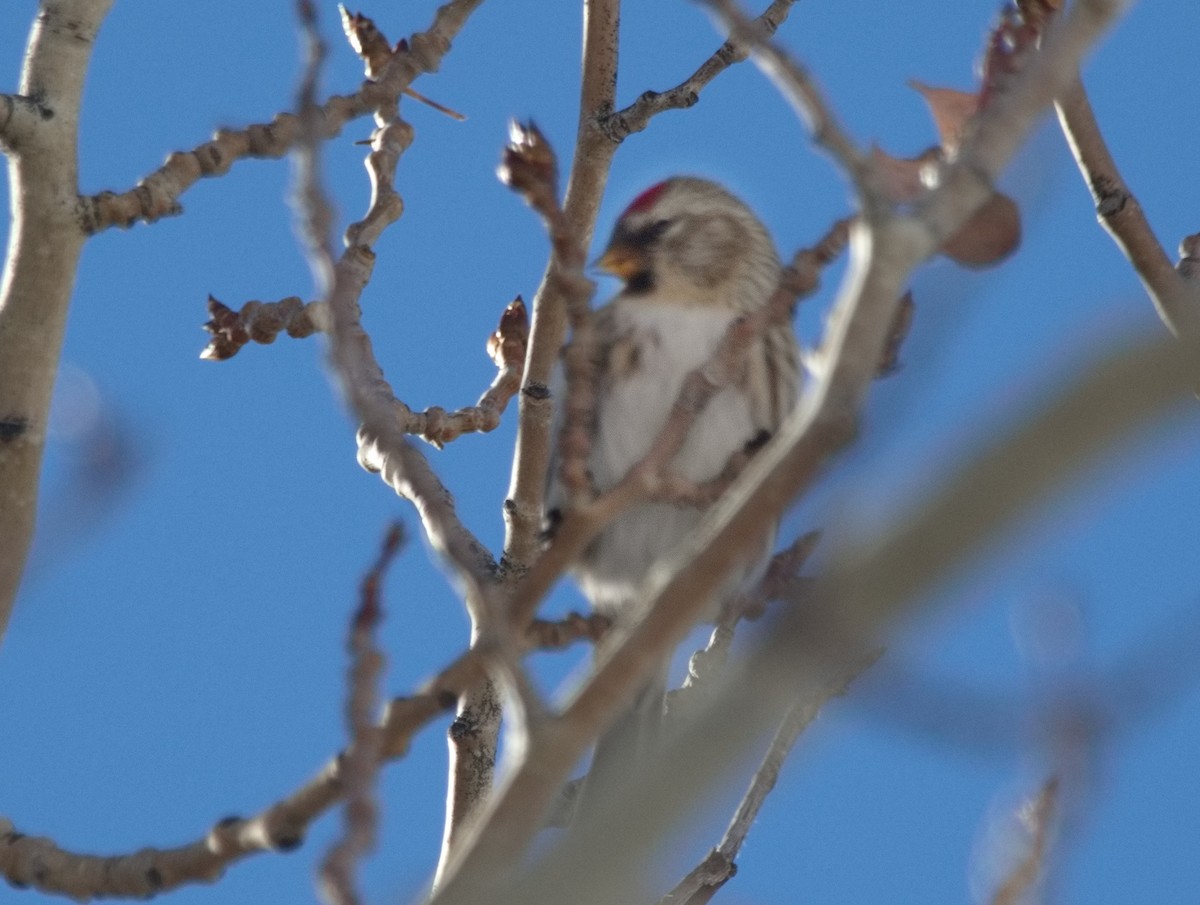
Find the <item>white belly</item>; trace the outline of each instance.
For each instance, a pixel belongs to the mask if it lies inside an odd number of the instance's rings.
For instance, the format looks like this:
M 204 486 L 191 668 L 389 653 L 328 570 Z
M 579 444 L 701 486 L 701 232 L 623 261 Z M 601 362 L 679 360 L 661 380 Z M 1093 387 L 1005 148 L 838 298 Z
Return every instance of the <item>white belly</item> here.
M 629 373 L 606 382 L 597 403 L 598 425 L 589 464 L 599 490 L 609 489 L 646 454 L 663 427 L 686 376 L 709 359 L 735 315 L 722 318 L 710 311 L 632 301 L 618 311 L 619 328 L 633 330 L 638 352 Z M 691 506 L 651 503 L 633 507 L 614 521 L 593 543 L 582 560 L 578 579 L 595 608 L 608 612 L 637 609 L 636 590 L 655 561 L 672 552 L 699 521 L 703 512 Z M 733 386 L 719 392 L 700 414 L 670 469 L 696 483 L 717 477 L 733 454 L 741 450 L 757 433 L 743 389 Z M 730 582 L 734 589 L 746 580 L 743 574 Z M 724 596 L 731 588 L 714 589 L 714 596 Z

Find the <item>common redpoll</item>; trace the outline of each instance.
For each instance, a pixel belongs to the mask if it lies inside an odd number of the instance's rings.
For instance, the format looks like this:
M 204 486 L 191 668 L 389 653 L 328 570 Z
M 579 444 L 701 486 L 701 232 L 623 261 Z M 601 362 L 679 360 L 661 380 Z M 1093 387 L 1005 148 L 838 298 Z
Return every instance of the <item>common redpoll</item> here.
M 746 205 L 717 184 L 697 178 L 676 177 L 655 185 L 636 197 L 619 219 L 598 266 L 624 280 L 624 289 L 594 315 L 599 369 L 589 470 L 598 490 L 612 488 L 645 455 L 663 427 L 686 376 L 709 360 L 733 320 L 766 304 L 779 283 L 782 266 L 766 228 Z M 673 473 L 698 484 L 718 476 L 736 453 L 770 436 L 795 404 L 799 382 L 798 348 L 791 324 L 774 325 L 750 351 L 737 383 L 720 391 L 700 414 L 670 468 Z M 575 566 L 576 577 L 595 610 L 621 623 L 637 619 L 644 607 L 638 591 L 653 564 L 674 551 L 704 514 L 693 505 L 647 502 L 625 511 L 594 540 Z M 760 552 L 722 587 L 712 589 L 711 613 L 762 575 L 774 538 L 772 530 Z M 640 697 L 636 709 L 643 724 L 660 720 L 666 672 Z M 559 490 L 552 485 L 548 504 L 556 504 Z

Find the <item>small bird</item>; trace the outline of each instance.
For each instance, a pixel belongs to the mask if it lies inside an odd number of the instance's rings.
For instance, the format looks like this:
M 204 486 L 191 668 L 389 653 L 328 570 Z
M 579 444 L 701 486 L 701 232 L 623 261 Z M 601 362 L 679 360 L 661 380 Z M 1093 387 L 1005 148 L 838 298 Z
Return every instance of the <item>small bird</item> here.
M 765 305 L 779 284 L 782 266 L 769 233 L 751 209 L 717 183 L 682 175 L 657 184 L 638 195 L 619 217 L 609 243 L 596 265 L 622 279 L 625 288 L 594 314 L 598 375 L 588 470 L 598 491 L 610 489 L 646 454 L 663 427 L 686 376 L 708 360 L 734 320 Z M 799 387 L 799 350 L 790 322 L 774 324 L 751 349 L 737 381 L 714 396 L 697 419 L 669 470 L 694 483 L 718 477 L 733 455 L 768 438 L 795 405 Z M 704 515 L 696 506 L 646 501 L 622 513 L 597 536 L 575 564 L 574 574 L 595 611 L 611 617 L 617 626 L 637 620 L 645 609 L 638 590 L 653 565 L 676 549 Z M 597 773 L 619 777 L 653 742 L 662 716 L 668 663 L 639 697 L 633 709 L 599 742 L 588 787 L 594 789 Z M 711 614 L 762 576 L 774 541 L 773 530 L 756 556 L 723 587 L 714 588 Z M 563 497 L 552 467 L 548 511 Z

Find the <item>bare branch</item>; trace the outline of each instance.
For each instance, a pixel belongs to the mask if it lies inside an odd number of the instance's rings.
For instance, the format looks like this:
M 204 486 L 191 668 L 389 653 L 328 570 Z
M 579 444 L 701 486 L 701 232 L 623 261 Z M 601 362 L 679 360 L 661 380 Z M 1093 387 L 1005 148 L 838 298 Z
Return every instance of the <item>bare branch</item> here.
M 567 305 L 555 276 L 557 269 L 551 260 L 533 301 L 530 338 L 519 406 L 518 430 L 509 489 L 504 506 L 506 529 L 503 562 L 510 575 L 518 579 L 538 555 L 547 469 L 552 446 L 550 379 L 567 333 Z M 583 66 L 577 141 L 562 209 L 581 249 L 589 246 L 612 159 L 617 146 L 602 124 L 614 109 L 619 37 L 619 0 L 585 0 Z
M 556 155 L 549 143 L 533 123 L 521 125 L 514 122 L 510 128 L 512 138 L 505 151 L 498 173 L 503 182 L 518 191 L 543 220 L 552 241 L 552 253 L 545 280 L 555 291 L 565 308 L 573 331 L 572 342 L 565 351 L 566 397 L 564 401 L 564 425 L 559 441 L 562 458 L 560 469 L 570 504 L 594 494 L 586 464 L 591 444 L 591 433 L 588 427 L 594 403 L 595 370 L 593 361 L 594 337 L 588 306 L 596 286 L 584 273 L 586 251 L 570 221 L 558 203 Z
M 336 258 L 328 241 L 332 215 L 319 179 L 319 144 L 315 126 L 297 149 L 298 197 L 311 266 L 331 312 L 329 361 L 359 422 L 359 461 L 369 470 L 378 471 L 395 490 L 411 500 L 420 514 L 430 542 L 455 570 L 472 624 L 473 646 L 486 639 L 484 649 L 516 703 L 514 725 L 542 712 L 545 706 L 525 674 L 512 636 L 501 628 L 503 619 L 495 589 L 495 565 L 485 548 L 475 539 L 456 516 L 452 499 L 425 458 L 409 444 L 392 416 L 399 405 L 373 353 L 371 342 L 361 323 L 358 299 L 370 276 L 375 255 L 369 246 L 386 226 L 399 217 L 403 206 L 394 188 L 394 173 L 400 154 L 411 141 L 411 130 L 393 108 L 376 110 L 377 128 L 367 163 L 372 172 L 372 200 L 365 218 L 346 229 L 346 252 Z M 472 734 L 454 732 L 456 757 L 452 765 L 451 811 L 448 815 L 446 842 L 467 820 L 490 787 L 500 716 L 499 696 L 490 679 L 466 688 L 460 700 L 456 727 L 469 726 Z M 314 90 L 311 72 L 301 91 L 302 122 L 308 122 L 318 109 L 313 102 Z M 403 55 L 397 52 L 384 74 L 383 81 Z
M 654 116 L 669 110 L 688 108 L 698 103 L 702 89 L 729 67 L 745 60 L 749 54 L 749 42 L 735 35 L 721 45 L 700 67 L 681 83 L 664 92 L 646 91 L 632 104 L 612 114 L 608 127 L 615 141 L 622 141 L 631 134 L 644 130 Z M 786 19 L 795 0 L 773 0 L 765 11 L 752 21 L 754 26 L 768 36 L 773 35 Z
M 527 643 L 534 649 L 548 650 L 564 648 L 579 640 L 598 641 L 611 626 L 611 620 L 607 617 L 594 613 L 586 616 L 573 612 L 561 621 L 551 621 L 535 619 L 530 624 L 526 634 Z
M 808 72 L 770 39 L 770 33 L 756 20 L 749 19 L 735 0 L 706 0 L 728 26 L 732 39 L 745 44 L 761 70 L 771 78 L 798 115 L 807 125 L 814 141 L 827 150 L 844 171 L 859 192 L 863 202 L 871 206 L 883 202 L 883 195 L 868 165 L 868 158 L 855 144 L 840 124 L 832 108 Z
M 1031 508 L 1046 505 L 1055 491 L 1117 442 L 1188 402 L 1191 349 L 1167 338 L 1106 357 L 997 441 L 932 494 L 932 503 L 898 515 L 880 535 L 836 560 L 837 568 L 823 579 L 814 595 L 821 606 L 787 610 L 757 651 L 746 657 L 693 723 L 666 743 L 652 770 L 637 778 L 593 829 L 573 835 L 501 893 L 489 888 L 493 905 L 536 901 L 569 883 L 573 902 L 586 905 L 629 900 L 639 894 L 638 856 L 685 813 L 685 805 L 741 757 L 757 736 L 795 704 L 796 695 L 818 694 L 842 670 L 864 662 L 884 627 L 913 611 L 933 584 L 951 574 Z M 490 818 L 507 833 L 522 826 L 507 807 L 538 800 L 529 785 L 580 754 L 566 728 L 517 768 Z M 646 620 L 635 628 L 616 656 L 599 668 L 634 669 L 632 650 L 666 627 L 656 621 L 668 605 L 682 607 L 712 575 L 693 576 L 704 567 L 696 557 L 687 558 L 688 567 L 669 572 Z M 728 544 L 737 517 L 727 511 L 729 528 L 710 532 L 709 537 Z M 470 901 L 467 885 L 437 901 L 439 905 Z M 994 504 L 997 477 L 1016 502 Z M 720 555 L 721 544 L 697 544 L 707 556 Z M 965 543 L 946 543 L 947 535 L 964 535 Z M 632 866 L 628 871 L 612 872 L 613 862 Z M 590 691 L 585 685 L 566 713 Z M 1097 425 L 1081 432 L 1080 424 Z
M 78 124 L 83 83 L 98 30 L 113 0 L 61 0 L 42 5 L 30 35 L 19 88 L 20 97 L 37 99 L 37 109 L 11 95 L 0 110 L 8 122 L 1 143 L 9 154 L 10 195 L 15 200 L 4 271 L 0 278 L 0 488 L 0 634 L 2 638 L 24 568 L 33 533 L 50 400 L 58 367 L 68 309 L 85 233 L 75 213 L 78 166 Z
M 1049 103 L 1088 46 L 1117 11 L 1117 5 L 1082 0 L 1048 37 L 1043 50 L 976 123 L 944 181 L 913 217 L 897 217 L 887 205 L 867 205 L 864 220 L 851 228 L 851 269 L 831 316 L 816 374 L 798 408 L 720 502 L 709 510 L 685 547 L 648 580 L 644 595 L 650 605 L 646 615 L 611 652 L 563 710 L 561 724 L 534 737 L 535 743 L 514 774 L 460 862 L 461 869 L 444 888 L 440 902 L 466 901 L 493 871 L 513 862 L 537 830 L 569 768 L 602 729 L 696 619 L 707 598 L 704 590 L 718 584 L 742 559 L 751 544 L 813 480 L 824 463 L 852 439 L 865 395 L 878 369 L 908 272 L 929 255 L 992 192 L 989 180 L 1014 151 L 1033 123 L 1037 110 Z M 1165 375 L 1161 366 L 1151 369 L 1159 379 L 1137 380 L 1149 395 L 1135 414 L 1124 407 L 1120 431 L 1128 430 L 1179 397 L 1179 365 L 1177 350 Z M 914 588 L 871 587 L 872 599 L 896 600 Z M 994 532 L 1014 511 L 1005 508 L 989 521 L 975 515 L 975 524 Z M 1111 434 L 1085 433 L 1084 445 L 1111 442 Z M 1085 459 L 1078 444 L 1060 444 L 1076 453 L 1074 469 Z M 576 883 L 576 891 L 593 893 L 589 883 Z M 528 898 L 529 886 L 515 892 L 518 901 Z M 946 549 L 962 554 L 961 538 Z M 1118 369 L 1125 380 L 1130 376 L 1124 359 Z M 972 498 L 971 488 L 957 488 L 964 499 Z M 856 578 L 854 590 L 863 594 L 861 576 Z M 930 542 L 916 531 L 904 536 Z M 827 117 L 818 130 L 829 135 Z M 552 867 L 541 877 L 558 877 Z M 1137 362 L 1147 364 L 1144 349 Z
M 351 743 L 342 763 L 345 809 L 343 836 L 329 851 L 320 869 L 319 879 L 324 898 L 335 905 L 351 905 L 360 901 L 353 882 L 357 864 L 375 846 L 378 818 L 374 789 L 381 761 L 382 738 L 375 723 L 379 694 L 378 689 L 386 659 L 377 646 L 374 636 L 383 615 L 380 586 L 391 562 L 400 549 L 404 533 L 398 522 L 390 527 L 377 560 L 362 582 L 359 607 L 353 617 L 347 646 L 351 657 L 346 717 Z
M 34 98 L 23 95 L 0 94 L 0 148 L 9 153 L 19 153 L 23 142 L 30 138 L 41 122 L 53 116 L 53 111 Z
M 358 757 L 352 747 L 334 758 L 309 782 L 252 818 L 228 817 L 218 822 L 206 835 L 186 845 L 167 849 L 146 848 L 128 855 L 97 856 L 65 851 L 49 838 L 26 836 L 0 819 L 0 874 L 15 886 L 27 886 L 85 901 L 105 897 L 144 898 L 185 885 L 216 882 L 230 865 L 246 857 L 270 851 L 287 852 L 301 845 L 310 824 L 341 800 L 345 791 L 344 764 Z M 454 662 L 426 684 L 420 694 L 391 700 L 380 724 L 378 758 L 392 760 L 406 756 L 413 735 L 433 719 L 453 708 L 458 695 L 481 676 L 480 657 L 473 655 Z
M 1081 79 L 1077 74 L 1055 101 L 1060 125 L 1095 202 L 1098 220 L 1133 266 L 1165 325 L 1176 335 L 1200 330 L 1200 292 L 1177 272 L 1155 236 L 1139 202 L 1125 183 L 1104 140 Z
M 406 432 L 419 436 L 439 448 L 465 434 L 472 432 L 488 432 L 497 428 L 509 402 L 519 389 L 529 331 L 527 315 L 523 301 L 519 295 L 504 311 L 497 329 L 488 339 L 488 351 L 498 368 L 497 376 L 475 405 L 448 413 L 440 407 L 431 407 L 422 412 L 407 412 L 404 428 Z
M 968 213 L 994 194 L 994 182 L 1047 105 L 1063 92 L 1077 73 L 1078 62 L 1118 14 L 1129 5 L 1128 0 L 1081 0 L 1049 27 L 1036 53 L 1032 53 L 1020 73 L 970 124 L 954 157 L 938 169 L 938 189 L 917 204 L 918 219 L 931 232 L 933 240 L 939 247 L 965 219 Z
M 144 898 L 185 885 L 216 882 L 228 866 L 249 856 L 271 851 L 288 852 L 301 845 L 310 824 L 341 800 L 346 790 L 344 775 L 346 762 L 359 758 L 352 742 L 351 747 L 329 761 L 315 777 L 287 797 L 251 818 L 230 817 L 219 822 L 207 835 L 187 845 L 169 849 L 148 848 L 128 855 L 97 856 L 65 851 L 48 838 L 27 836 L 0 818 L 0 875 L 16 886 L 31 886 L 45 892 L 66 895 L 80 901 L 109 897 Z M 391 699 L 378 726 L 378 756 L 381 762 L 406 757 L 415 734 L 435 718 L 453 709 L 460 696 L 485 678 L 483 652 L 475 650 L 462 655 L 427 682 L 416 695 Z M 526 640 L 527 649 L 559 647 L 578 639 L 593 638 L 604 630 L 606 619 L 573 615 L 562 623 L 538 623 L 531 627 Z
M 659 905 L 703 905 L 737 872 L 736 863 L 740 850 L 766 799 L 775 786 L 784 763 L 799 736 L 812 722 L 828 699 L 844 695 L 850 683 L 875 662 L 873 657 L 847 670 L 827 686 L 823 694 L 801 699 L 786 714 L 720 842 L 705 859 L 660 901 Z
M 319 301 L 305 303 L 298 297 L 293 296 L 274 302 L 248 301 L 236 312 L 211 295 L 208 299 L 209 321 L 204 324 L 204 329 L 214 336 L 199 356 L 207 360 L 226 360 L 233 357 L 244 346 L 251 341 L 262 344 L 272 344 L 281 331 L 294 338 L 303 338 L 325 329 L 327 318 L 324 302 Z
M 78 200 L 79 215 L 87 233 L 92 234 L 114 226 L 126 228 L 139 221 L 150 222 L 182 212 L 178 199 L 201 178 L 225 174 L 235 163 L 246 159 L 282 157 L 303 140 L 305 129 L 296 113 L 279 113 L 268 123 L 255 124 L 241 130 L 221 129 L 211 140 L 189 151 L 171 153 L 163 166 L 140 181 L 136 187 L 120 194 L 105 192 Z M 354 94 L 331 97 L 312 112 L 311 117 L 318 139 L 325 140 L 337 136 L 347 123 L 381 109 L 394 108 L 415 77 L 437 70 L 452 41 L 481 0 L 452 0 L 439 9 L 429 29 L 413 34 L 375 77 L 367 79 Z

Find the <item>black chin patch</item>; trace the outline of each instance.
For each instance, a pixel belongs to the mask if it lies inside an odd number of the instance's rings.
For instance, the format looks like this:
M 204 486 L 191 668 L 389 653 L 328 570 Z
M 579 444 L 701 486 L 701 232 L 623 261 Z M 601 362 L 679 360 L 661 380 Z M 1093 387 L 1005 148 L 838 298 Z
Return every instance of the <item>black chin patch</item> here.
M 632 294 L 646 294 L 653 290 L 654 286 L 654 280 L 652 272 L 647 270 L 637 272 L 630 276 L 626 283 L 626 292 Z

